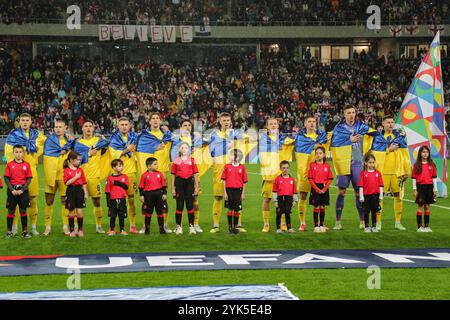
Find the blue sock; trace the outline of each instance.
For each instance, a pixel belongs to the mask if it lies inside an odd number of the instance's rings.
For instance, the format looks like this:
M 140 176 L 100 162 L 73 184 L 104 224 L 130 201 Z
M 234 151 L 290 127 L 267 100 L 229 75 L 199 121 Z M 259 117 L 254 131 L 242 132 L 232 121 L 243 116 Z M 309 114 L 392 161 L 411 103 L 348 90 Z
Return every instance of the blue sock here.
M 344 206 L 344 196 L 338 194 L 336 201 L 336 220 L 339 221 L 341 220 L 341 218 Z
M 358 212 L 360 220 L 361 221 L 365 220 L 364 219 L 364 213 L 362 209 L 362 205 L 359 199 L 359 195 L 355 195 L 355 200 L 356 208 Z

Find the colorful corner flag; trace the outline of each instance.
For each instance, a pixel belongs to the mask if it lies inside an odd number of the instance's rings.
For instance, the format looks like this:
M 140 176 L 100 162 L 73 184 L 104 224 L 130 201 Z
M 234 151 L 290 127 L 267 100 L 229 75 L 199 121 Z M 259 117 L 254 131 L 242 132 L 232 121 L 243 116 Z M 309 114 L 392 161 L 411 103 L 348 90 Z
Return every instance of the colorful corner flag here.
M 397 124 L 402 126 L 406 133 L 409 151 L 412 165 L 417 157 L 418 148 L 423 145 L 427 145 L 431 151 L 431 156 L 437 167 L 438 179 L 438 188 L 440 197 L 447 197 L 447 171 L 446 148 L 445 114 L 442 75 L 441 70 L 440 45 L 440 33 L 437 32 L 428 52 L 421 63 L 410 86 L 401 106 L 397 119 Z

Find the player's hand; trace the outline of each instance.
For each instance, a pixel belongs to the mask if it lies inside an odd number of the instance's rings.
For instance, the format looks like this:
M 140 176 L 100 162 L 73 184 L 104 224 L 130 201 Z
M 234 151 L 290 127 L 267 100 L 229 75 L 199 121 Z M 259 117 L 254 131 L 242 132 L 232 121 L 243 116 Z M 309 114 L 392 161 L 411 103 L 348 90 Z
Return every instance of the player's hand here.
M 81 177 L 81 173 L 79 172 L 77 172 L 75 176 L 76 179 L 79 179 Z
M 64 155 L 68 152 L 66 150 L 61 150 L 60 155 Z
M 413 190 L 413 194 L 416 199 L 417 197 L 417 193 L 418 195 L 417 190 Z
M 391 144 L 389 148 L 390 153 L 391 152 L 396 151 L 399 147 L 399 145 L 397 144 Z
M 294 208 L 297 204 L 298 203 L 294 201 L 292 205 L 292 208 Z
M 167 195 L 163 194 L 165 195 L 162 195 L 162 200 L 165 201 L 167 200 Z
M 16 190 L 12 190 L 11 193 L 12 195 L 16 196 L 17 195 Z
M 165 145 L 166 144 L 162 143 L 158 145 L 156 149 L 156 151 L 159 151 L 164 149 Z
M 434 198 L 437 198 L 438 196 L 439 195 L 437 190 L 436 190 L 433 192 Z
M 140 196 L 140 200 L 143 204 L 144 202 L 144 196 Z
M 175 187 L 172 191 L 173 198 L 176 198 L 176 192 Z
M 320 194 L 324 194 L 326 192 L 322 189 L 320 190 L 319 191 Z
M 278 201 L 275 201 L 274 204 L 275 208 L 278 208 Z
M 198 196 L 199 192 L 199 188 L 197 187 L 195 188 L 194 189 L 194 196 Z
M 361 137 L 359 134 L 355 134 L 357 135 L 352 135 L 351 134 L 350 139 L 352 143 L 359 142 Z
M 163 125 L 162 127 L 161 125 L 161 131 L 165 132 L 168 131 L 169 131 L 169 129 L 167 125 Z
M 228 201 L 228 196 L 225 192 L 224 196 L 224 200 L 227 201 Z
M 91 156 L 95 156 L 97 154 L 98 150 L 94 149 L 90 149 L 92 150 L 89 150 L 88 155 Z
M 84 192 L 84 201 L 86 202 L 88 198 L 88 193 L 86 192 Z
M 66 134 L 67 138 L 70 140 L 74 140 L 74 136 L 70 134 Z
M 361 205 L 363 202 L 364 204 L 364 199 L 360 200 Z
M 245 200 L 245 194 L 242 194 L 241 197 L 241 201 Z

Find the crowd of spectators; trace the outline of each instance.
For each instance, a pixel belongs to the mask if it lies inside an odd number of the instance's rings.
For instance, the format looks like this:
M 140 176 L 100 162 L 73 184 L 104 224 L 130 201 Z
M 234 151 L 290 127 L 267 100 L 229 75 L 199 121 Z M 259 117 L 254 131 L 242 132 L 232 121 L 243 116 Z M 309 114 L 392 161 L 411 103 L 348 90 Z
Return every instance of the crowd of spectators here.
M 383 24 L 435 24 L 450 23 L 450 10 L 448 1 L 418 0 L 318 0 L 311 1 L 297 0 L 207 0 L 203 1 L 191 0 L 79 0 L 75 1 L 55 0 L 2 0 L 0 4 L 0 23 L 63 23 L 68 16 L 66 10 L 69 5 L 76 4 L 81 8 L 82 23 L 91 24 L 105 23 L 110 24 L 202 24 L 220 25 L 226 23 L 252 25 L 260 24 L 264 25 L 275 24 L 315 25 L 359 23 L 363 25 L 368 17 L 366 10 L 368 6 L 374 4 L 380 7 Z
M 134 120 L 136 132 L 142 130 L 148 122 L 148 114 L 153 111 L 159 111 L 171 129 L 175 129 L 182 118 L 201 121 L 204 130 L 216 126 L 220 112 L 231 112 L 236 126 L 262 128 L 267 117 L 275 116 L 281 119 L 281 128 L 284 132 L 301 127 L 304 115 L 315 114 L 322 128 L 330 131 L 340 119 L 339 110 L 346 104 L 356 105 L 362 118 L 375 128 L 385 114 L 396 115 L 410 83 L 419 65 L 419 60 L 397 60 L 391 55 L 387 58 L 364 52 L 354 56 L 354 61 L 336 62 L 326 65 L 314 60 L 302 61 L 285 51 L 276 52 L 264 51 L 258 66 L 255 55 L 238 55 L 224 56 L 207 64 L 162 64 L 148 60 L 138 64 L 96 63 L 72 54 L 38 57 L 34 61 L 19 55 L 14 58 L 4 52 L 0 56 L 0 133 L 6 134 L 17 125 L 17 116 L 22 112 L 29 112 L 35 117 L 35 127 L 48 133 L 56 117 L 66 119 L 74 133 L 79 134 L 83 121 L 88 118 L 96 120 L 98 133 L 110 134 L 122 115 Z M 444 81 L 450 78 L 450 70 L 445 62 L 442 68 Z M 446 85 L 445 97 L 450 97 L 450 91 Z

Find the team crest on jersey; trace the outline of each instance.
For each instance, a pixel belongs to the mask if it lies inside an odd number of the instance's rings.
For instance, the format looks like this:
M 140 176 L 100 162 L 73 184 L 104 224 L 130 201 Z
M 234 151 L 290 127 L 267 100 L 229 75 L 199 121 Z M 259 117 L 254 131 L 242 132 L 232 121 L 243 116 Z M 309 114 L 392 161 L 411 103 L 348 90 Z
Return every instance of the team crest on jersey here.
M 157 174 L 157 178 L 159 179 L 160 178 L 160 174 Z
M 242 169 L 239 169 L 239 173 L 242 173 Z
M 290 182 L 291 186 L 293 183 L 292 179 Z
M 122 178 L 122 182 L 125 182 L 125 180 L 126 179 Z
M 27 167 L 25 166 L 23 166 L 23 170 L 26 171 L 27 169 Z

